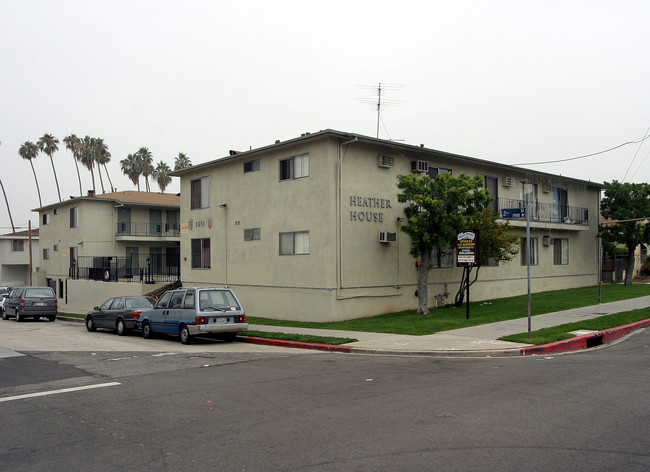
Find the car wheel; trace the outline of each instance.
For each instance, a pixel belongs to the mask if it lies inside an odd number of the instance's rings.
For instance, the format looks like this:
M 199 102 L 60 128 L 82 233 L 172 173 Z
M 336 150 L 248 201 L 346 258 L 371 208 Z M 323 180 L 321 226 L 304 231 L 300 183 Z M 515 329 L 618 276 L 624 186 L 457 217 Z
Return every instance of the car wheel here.
M 188 326 L 187 325 L 183 325 L 180 329 L 179 335 L 180 341 L 183 344 L 190 344 L 191 342 L 191 337 Z
M 144 321 L 146 322 L 143 322 L 142 330 L 143 338 L 145 339 L 149 339 L 153 338 L 154 334 L 149 323 L 150 322 Z
M 8 318 L 9 318 L 7 314 L 3 309 L 1 316 L 3 320 L 8 320 Z
M 92 317 L 93 316 L 87 316 L 86 319 L 85 323 L 86 325 L 87 331 L 92 332 L 96 331 L 97 328 Z
M 56 320 L 56 316 L 54 315 L 52 315 L 48 317 L 49 321 L 52 322 Z
M 24 321 L 24 317 L 21 315 L 19 311 L 16 311 L 15 314 L 16 320 L 17 322 L 21 322 Z
M 118 319 L 116 323 L 116 333 L 121 336 L 125 335 L 127 330 L 126 329 L 124 322 L 122 319 Z

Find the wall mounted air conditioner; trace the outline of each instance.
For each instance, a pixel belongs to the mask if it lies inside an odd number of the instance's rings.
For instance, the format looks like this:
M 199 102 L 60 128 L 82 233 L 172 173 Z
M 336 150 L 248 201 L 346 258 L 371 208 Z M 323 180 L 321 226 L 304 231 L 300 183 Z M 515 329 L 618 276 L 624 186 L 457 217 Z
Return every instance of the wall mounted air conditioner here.
M 548 246 L 553 245 L 554 241 L 552 240 L 554 239 L 549 236 L 543 236 L 543 246 Z
M 416 161 L 411 161 L 411 172 L 427 172 L 429 167 L 427 161 L 418 160 Z
M 504 180 L 504 184 L 503 182 L 504 187 L 512 187 L 515 185 L 515 181 L 514 177 L 506 177 Z
M 377 163 L 378 167 L 385 168 L 390 168 L 394 166 L 394 157 L 390 156 L 382 155 L 378 155 L 378 161 Z
M 379 232 L 379 242 L 385 243 L 396 242 L 397 236 L 397 232 L 392 232 L 383 231 Z

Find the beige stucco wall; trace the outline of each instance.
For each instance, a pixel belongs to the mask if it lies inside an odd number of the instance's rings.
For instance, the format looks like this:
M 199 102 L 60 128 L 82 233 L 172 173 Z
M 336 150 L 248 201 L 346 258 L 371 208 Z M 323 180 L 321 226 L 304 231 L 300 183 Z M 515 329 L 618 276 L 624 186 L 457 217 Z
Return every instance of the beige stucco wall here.
M 117 296 L 139 296 L 157 289 L 163 286 L 163 284 L 152 284 L 109 282 L 85 280 L 64 279 L 64 290 L 63 297 L 59 298 L 59 313 L 75 313 L 82 314 L 88 312 L 95 306 L 100 305 L 109 298 Z

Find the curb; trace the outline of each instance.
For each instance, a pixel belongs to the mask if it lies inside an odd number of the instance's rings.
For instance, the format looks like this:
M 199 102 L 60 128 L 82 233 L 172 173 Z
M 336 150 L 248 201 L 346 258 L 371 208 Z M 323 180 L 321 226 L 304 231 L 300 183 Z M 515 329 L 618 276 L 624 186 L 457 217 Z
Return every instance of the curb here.
M 645 320 L 618 327 L 584 335 L 561 341 L 538 346 L 525 347 L 520 349 L 521 356 L 547 354 L 583 350 L 611 342 L 631 332 L 645 327 L 650 326 L 650 319 Z
M 246 343 L 266 345 L 282 347 L 286 347 L 306 349 L 334 352 L 352 353 L 352 348 L 343 346 L 311 343 L 290 341 L 255 337 L 250 337 L 246 336 L 237 338 L 238 341 Z

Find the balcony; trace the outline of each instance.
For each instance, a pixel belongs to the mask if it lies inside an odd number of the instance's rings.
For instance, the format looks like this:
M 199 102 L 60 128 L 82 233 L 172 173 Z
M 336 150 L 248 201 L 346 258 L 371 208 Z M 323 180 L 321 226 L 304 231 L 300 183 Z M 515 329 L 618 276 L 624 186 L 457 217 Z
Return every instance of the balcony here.
M 138 282 L 143 283 L 172 282 L 180 279 L 180 256 L 176 254 L 146 254 L 142 255 L 134 255 L 130 257 L 104 256 L 79 256 L 69 268 L 69 276 L 74 279 L 95 280 L 109 282 Z
M 562 225 L 562 229 L 570 229 L 577 226 L 584 227 L 575 229 L 586 229 L 589 225 L 589 210 L 586 208 L 538 202 L 534 204 L 530 204 L 531 208 L 530 219 L 531 223 L 544 223 Z M 506 198 L 498 198 L 498 211 L 500 215 L 502 209 L 517 208 L 526 208 L 527 203 L 525 201 Z M 519 219 L 509 219 L 510 223 L 526 222 L 526 217 Z M 519 226 L 519 224 L 514 224 L 514 226 Z
M 160 223 L 138 222 L 117 222 L 116 237 L 149 237 L 162 238 L 166 237 L 171 238 L 180 238 L 180 223 Z

